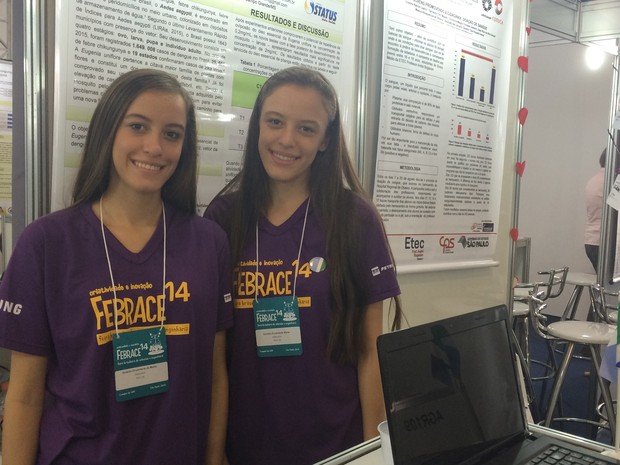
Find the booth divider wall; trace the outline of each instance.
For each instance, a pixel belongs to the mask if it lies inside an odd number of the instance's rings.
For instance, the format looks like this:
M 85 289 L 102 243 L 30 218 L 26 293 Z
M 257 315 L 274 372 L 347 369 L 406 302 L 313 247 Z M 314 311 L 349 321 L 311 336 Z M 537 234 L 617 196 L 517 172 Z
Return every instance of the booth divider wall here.
M 174 0 L 169 5 L 214 28 L 203 28 L 210 37 L 201 38 L 210 52 L 203 56 L 186 50 L 187 60 L 195 62 L 197 72 L 211 76 L 204 84 L 232 90 L 225 98 L 237 98 L 236 105 L 229 101 L 218 107 L 208 97 L 198 97 L 205 119 L 202 125 L 203 173 L 211 174 L 215 164 L 205 150 L 218 146 L 221 163 L 232 159 L 232 152 L 238 153 L 243 137 L 233 137 L 221 119 L 232 116 L 240 131 L 239 118 L 246 116 L 253 97 L 237 91 L 244 85 L 260 86 L 260 81 L 277 68 L 295 62 L 321 67 L 340 92 L 350 148 L 366 186 L 372 191 L 375 172 L 377 145 L 380 129 L 382 63 L 383 15 L 390 2 L 377 0 L 333 0 L 322 2 L 326 17 L 313 13 L 304 1 L 274 2 L 270 10 L 254 7 L 243 1 L 227 2 L 215 0 L 188 1 Z M 134 57 L 156 55 L 174 42 L 174 34 L 184 26 L 178 17 L 162 8 L 156 15 L 151 7 L 135 11 L 134 26 L 149 27 L 156 37 L 140 36 L 140 28 L 127 32 L 127 20 L 111 10 L 107 13 L 117 18 L 106 25 L 92 7 L 85 8 L 80 0 L 58 0 L 54 2 L 24 2 L 23 10 L 15 9 L 15 81 L 24 80 L 25 87 L 15 86 L 15 104 L 24 108 L 15 112 L 14 155 L 14 242 L 25 225 L 37 217 L 66 204 L 66 192 L 79 155 L 79 144 L 70 151 L 66 142 L 85 131 L 92 108 L 69 100 L 66 95 L 78 96 L 75 64 L 85 58 L 98 86 L 113 78 L 114 44 L 93 29 L 99 20 L 98 31 L 108 29 L 115 40 L 132 44 Z M 517 115 L 523 103 L 525 71 L 518 66 L 518 57 L 527 54 L 527 1 L 505 1 L 502 8 L 512 13 L 511 24 L 505 26 L 510 38 L 509 76 L 502 76 L 502 86 L 508 87 L 508 100 L 502 103 L 502 110 L 508 115 L 497 155 L 503 157 L 500 187 L 493 195 L 500 196 L 499 216 L 496 225 L 497 239 L 492 259 L 487 266 L 406 273 L 399 273 L 404 308 L 409 324 L 429 321 L 509 301 L 515 233 L 519 178 L 514 166 L 520 159 L 521 126 Z M 269 31 L 278 48 L 264 41 L 250 66 L 234 37 L 242 38 L 244 29 L 257 44 L 261 43 L 260 30 Z M 210 187 L 199 195 L 207 200 L 234 172 L 222 169 L 209 179 Z M 480 1 L 460 0 L 440 4 L 441 8 L 464 11 L 483 7 Z M 197 96 L 200 91 L 193 87 L 200 81 L 179 70 L 183 64 L 176 64 L 181 80 Z M 330 58 L 331 68 L 311 53 L 312 49 L 341 56 Z M 170 24 L 158 31 L 150 18 L 166 18 Z M 420 0 L 408 0 L 408 8 L 437 6 Z M 304 49 L 294 62 L 295 49 L 287 45 L 290 38 Z M 214 71 L 199 67 L 198 61 L 208 63 L 210 59 L 220 67 Z M 140 63 L 150 66 L 159 62 L 173 66 L 173 61 L 144 59 Z M 118 52 L 120 63 L 131 64 L 130 55 Z M 109 59 L 103 56 L 107 48 L 91 45 L 93 41 L 108 45 Z M 222 51 L 225 47 L 239 49 L 235 53 Z M 79 95 L 87 95 L 88 86 L 84 85 Z M 37 56 L 37 50 L 47 50 L 46 56 Z M 187 39 L 197 32 L 186 29 Z M 146 43 L 149 37 L 161 45 Z M 94 52 L 103 49 L 100 57 Z

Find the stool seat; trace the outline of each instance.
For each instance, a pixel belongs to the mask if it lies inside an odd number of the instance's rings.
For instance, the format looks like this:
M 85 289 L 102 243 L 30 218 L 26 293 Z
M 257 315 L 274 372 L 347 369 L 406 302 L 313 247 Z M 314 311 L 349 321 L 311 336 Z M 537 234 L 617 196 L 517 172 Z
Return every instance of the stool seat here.
M 519 301 L 515 301 L 514 303 L 513 301 L 513 307 L 512 314 L 513 312 L 513 317 L 527 317 L 529 314 L 529 304 L 524 302 Z
M 555 421 L 575 421 L 584 422 L 593 426 L 606 428 L 610 430 L 612 438 L 616 437 L 615 413 L 608 382 L 602 378 L 599 369 L 601 363 L 600 346 L 609 344 L 615 337 L 614 325 L 600 322 L 563 319 L 546 325 L 547 318 L 542 312 L 546 305 L 542 300 L 533 295 L 529 297 L 530 303 L 530 313 L 534 327 L 543 338 L 565 343 L 565 348 L 562 360 L 557 370 L 552 389 L 547 406 L 543 425 L 549 427 Z M 573 353 L 577 344 L 583 344 L 589 350 L 594 376 L 592 380 L 596 380 L 606 413 L 606 421 L 594 421 L 587 418 L 566 418 L 561 413 L 560 394 Z M 592 291 L 598 288 L 598 284 L 590 284 L 585 286 L 575 285 L 576 290 L 587 286 L 590 290 L 591 296 L 591 302 L 596 311 L 597 302 Z M 559 416 L 555 416 L 556 406 Z
M 513 291 L 514 298 L 515 300 L 526 301 L 528 296 L 532 289 L 531 287 L 515 287 Z
M 593 285 L 597 283 L 597 275 L 595 274 L 580 272 L 568 271 L 566 279 L 566 283 L 575 285 L 584 286 L 588 286 Z
M 578 343 L 607 345 L 614 336 L 614 327 L 605 323 L 587 321 L 567 320 L 550 323 L 547 327 L 549 334 L 563 340 Z
M 568 271 L 566 278 L 566 283 L 574 285 L 573 291 L 567 303 L 561 318 L 563 320 L 572 320 L 576 319 L 576 315 L 578 310 L 581 297 L 584 288 L 587 288 L 590 295 L 590 307 L 589 314 L 592 310 L 593 298 L 591 288 L 597 284 L 597 275 L 595 274 L 582 272 Z

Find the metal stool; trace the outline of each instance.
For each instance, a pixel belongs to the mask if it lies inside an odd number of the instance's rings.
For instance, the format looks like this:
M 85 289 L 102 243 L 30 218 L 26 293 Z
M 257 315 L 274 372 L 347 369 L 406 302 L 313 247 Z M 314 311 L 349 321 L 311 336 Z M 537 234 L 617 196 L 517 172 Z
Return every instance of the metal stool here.
M 613 329 L 607 323 L 586 321 L 564 320 L 549 324 L 546 323 L 546 317 L 542 312 L 543 308 L 543 301 L 531 295 L 530 315 L 533 325 L 543 338 L 566 342 L 566 347 L 563 358 L 556 374 L 543 425 L 549 427 L 553 421 L 573 421 L 584 422 L 596 426 L 610 429 L 614 438 L 615 434 L 615 416 L 608 383 L 602 379 L 599 373 L 600 360 L 599 346 L 608 344 L 613 335 Z M 593 367 L 605 408 L 607 422 L 596 422 L 592 420 L 577 418 L 553 417 L 556 409 L 561 390 L 573 353 L 576 344 L 583 344 L 588 347 L 592 358 Z
M 513 301 L 512 315 L 513 321 L 513 329 L 518 343 L 523 353 L 525 362 L 529 365 L 531 360 L 529 348 L 529 307 L 528 303 L 517 301 Z
M 605 290 L 600 284 L 595 284 L 590 287 L 590 292 L 592 307 L 594 311 L 593 315 L 594 315 L 596 321 L 601 321 L 613 325 L 617 325 L 618 315 L 618 297 L 619 293 Z
M 569 272 L 565 283 L 575 285 L 564 311 L 560 320 L 572 320 L 576 319 L 576 315 L 584 289 L 587 288 L 590 302 L 587 318 L 587 320 L 596 321 L 594 317 L 593 300 L 591 289 L 592 286 L 597 284 L 597 274 L 578 272 Z M 585 354 L 573 353 L 573 357 L 580 359 L 589 360 L 591 359 L 589 355 Z M 558 340 L 558 344 L 554 344 L 556 352 L 563 354 L 563 349 L 556 346 L 563 346 L 564 342 Z
M 529 355 L 529 325 L 528 321 L 529 309 L 529 303 L 528 299 L 530 295 L 536 295 L 538 299 L 544 301 L 550 298 L 558 297 L 562 292 L 564 288 L 569 267 L 561 268 L 538 272 L 538 275 L 548 277 L 547 281 L 527 283 L 519 283 L 513 287 L 512 311 L 513 323 L 513 329 L 529 367 L 531 361 Z M 548 363 L 538 362 L 537 363 L 548 366 Z
M 563 291 L 567 278 L 569 267 L 565 267 L 537 272 L 541 276 L 547 276 L 547 281 L 517 284 L 513 291 L 513 312 L 514 330 L 529 369 L 533 364 L 545 367 L 542 376 L 530 376 L 530 381 L 544 381 L 540 391 L 542 399 L 546 390 L 546 382 L 554 376 L 557 369 L 551 343 L 547 338 L 545 341 L 549 354 L 546 362 L 531 359 L 529 349 L 529 324 L 528 319 L 531 304 L 529 297 L 534 295 L 540 302 L 559 297 Z
M 512 318 L 513 316 L 513 329 L 518 343 L 523 355 L 524 360 L 530 371 L 532 363 L 546 368 L 543 376 L 531 376 L 531 381 L 536 381 L 547 380 L 553 377 L 557 368 L 554 357 L 552 355 L 552 346 L 545 337 L 547 348 L 549 353 L 547 362 L 532 359 L 529 347 L 529 321 L 531 300 L 529 297 L 536 296 L 537 300 L 541 302 L 544 295 L 545 291 L 537 291 L 537 284 L 525 303 L 520 301 L 513 301 Z M 547 304 L 542 304 L 544 309 Z
M 561 295 L 564 289 L 566 283 L 569 270 L 569 267 L 566 266 L 561 268 L 553 269 L 546 271 L 539 271 L 537 274 L 541 276 L 547 276 L 547 280 L 533 283 L 520 283 L 516 285 L 513 291 L 513 300 L 521 301 L 527 303 L 527 299 L 532 290 L 534 285 L 538 285 L 538 290 L 545 292 L 540 297 L 543 301 L 549 298 L 555 298 Z
M 591 299 L 596 320 L 608 323 L 610 325 L 617 326 L 618 314 L 618 299 L 619 293 L 605 290 L 601 285 L 595 284 L 590 289 Z M 605 420 L 607 420 L 607 416 L 605 412 L 606 407 L 605 402 L 602 402 L 597 405 L 596 410 L 599 415 Z M 613 405 L 616 406 L 616 401 L 613 401 Z
M 568 301 L 561 318 L 563 320 L 569 319 L 571 320 L 575 319 L 576 314 L 584 288 L 590 288 L 590 286 L 597 284 L 597 278 L 596 274 L 577 272 L 570 272 L 567 277 L 566 282 L 575 286 Z M 591 304 L 592 306 L 592 299 Z

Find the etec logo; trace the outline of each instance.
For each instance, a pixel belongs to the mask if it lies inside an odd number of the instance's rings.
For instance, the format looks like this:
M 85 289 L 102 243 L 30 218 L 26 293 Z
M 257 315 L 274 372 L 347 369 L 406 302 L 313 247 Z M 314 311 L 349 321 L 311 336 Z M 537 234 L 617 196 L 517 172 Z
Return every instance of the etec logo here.
M 404 246 L 405 250 L 411 251 L 409 252 L 416 260 L 420 261 L 424 260 L 424 255 L 425 239 L 418 239 L 414 237 L 405 237 L 405 241 Z
M 439 244 L 442 249 L 443 249 L 443 253 L 447 253 L 451 252 L 454 247 L 454 237 L 451 237 L 441 236 L 439 240 Z
M 405 249 L 423 249 L 424 247 L 424 240 L 422 239 L 415 239 L 412 237 L 406 237 L 405 240 Z

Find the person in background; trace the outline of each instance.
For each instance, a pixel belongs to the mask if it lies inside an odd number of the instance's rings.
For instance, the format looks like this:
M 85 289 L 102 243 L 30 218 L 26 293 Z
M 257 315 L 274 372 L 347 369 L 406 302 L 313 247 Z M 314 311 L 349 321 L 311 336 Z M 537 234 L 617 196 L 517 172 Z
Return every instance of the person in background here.
M 0 346 L 11 349 L 11 378 L 5 406 L 2 459 L 5 464 L 78 464 L 82 465 L 223 464 L 228 385 L 225 361 L 225 331 L 232 323 L 229 244 L 221 227 L 196 214 L 197 161 L 195 109 L 190 96 L 172 76 L 162 71 L 144 69 L 131 71 L 117 78 L 103 95 L 92 116 L 74 189 L 72 206 L 37 219 L 24 230 L 17 243 L 0 286 L 4 312 L 0 312 Z
M 603 199 L 603 195 L 605 176 L 606 149 L 600 154 L 599 161 L 600 168 L 588 181 L 585 188 L 586 218 L 585 235 L 585 252 L 594 269 L 595 273 L 598 271 L 598 260 L 600 241 L 602 210 L 604 204 Z
M 396 274 L 381 218 L 361 186 L 350 161 L 341 126 L 339 106 L 334 88 L 321 73 L 302 67 L 291 67 L 275 73 L 261 88 L 250 119 L 242 170 L 210 203 L 204 215 L 215 220 L 228 232 L 233 256 L 235 319 L 230 357 L 230 405 L 227 453 L 231 465 L 309 465 L 377 435 L 377 427 L 385 416 L 375 339 L 383 330 L 383 300 L 394 298 L 394 327 L 400 326 L 401 312 Z

